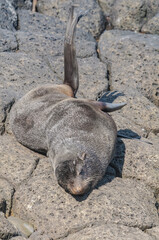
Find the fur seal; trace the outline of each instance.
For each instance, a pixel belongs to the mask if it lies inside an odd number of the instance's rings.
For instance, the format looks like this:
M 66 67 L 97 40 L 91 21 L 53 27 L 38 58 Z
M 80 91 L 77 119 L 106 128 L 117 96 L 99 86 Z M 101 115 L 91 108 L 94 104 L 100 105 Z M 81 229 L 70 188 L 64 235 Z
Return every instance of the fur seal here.
M 78 68 L 75 49 L 74 40 L 76 25 L 84 13 L 79 13 L 74 16 L 74 7 L 71 8 L 67 26 L 64 47 L 64 82 L 60 85 L 48 85 L 40 86 L 30 91 L 19 100 L 12 108 L 10 116 L 10 124 L 13 133 L 19 142 L 25 146 L 35 151 L 47 154 L 51 160 L 55 175 L 59 184 L 67 191 L 74 195 L 81 195 L 85 193 L 95 186 L 105 173 L 106 169 L 112 158 L 115 149 L 117 134 L 116 126 L 112 118 L 107 112 L 113 111 L 123 107 L 126 103 L 114 104 L 83 99 L 76 99 L 75 97 L 79 84 Z

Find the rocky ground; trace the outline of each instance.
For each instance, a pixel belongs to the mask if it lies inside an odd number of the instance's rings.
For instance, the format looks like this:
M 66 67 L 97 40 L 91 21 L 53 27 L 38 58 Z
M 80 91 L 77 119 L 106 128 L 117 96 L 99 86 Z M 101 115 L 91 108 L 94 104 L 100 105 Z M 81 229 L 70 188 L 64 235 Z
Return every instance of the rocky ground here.
M 113 240 L 119 239 L 124 240 L 159 240 L 159 110 L 159 0 L 98 0 L 83 0 L 79 1 L 61 0 L 38 0 L 37 13 L 31 13 L 32 0 L 0 0 L 0 7 L 0 141 L 0 239 L 26 240 L 29 236 L 29 240 L 73 239 L 86 240 L 100 239 Z M 28 91 L 38 85 L 48 83 L 62 83 L 63 77 L 63 43 L 69 6 L 71 2 L 79 5 L 79 9 L 89 10 L 88 15 L 82 18 L 77 29 L 76 42 L 80 79 L 80 86 L 78 97 L 97 99 L 101 98 L 106 101 L 115 102 L 126 101 L 127 105 L 122 110 L 112 113 L 120 135 L 118 139 L 115 157 L 108 168 L 105 176 L 95 189 L 88 195 L 75 198 L 58 186 L 54 178 L 53 172 L 48 158 L 32 151 L 19 144 L 12 135 L 8 122 L 10 110 L 15 102 Z

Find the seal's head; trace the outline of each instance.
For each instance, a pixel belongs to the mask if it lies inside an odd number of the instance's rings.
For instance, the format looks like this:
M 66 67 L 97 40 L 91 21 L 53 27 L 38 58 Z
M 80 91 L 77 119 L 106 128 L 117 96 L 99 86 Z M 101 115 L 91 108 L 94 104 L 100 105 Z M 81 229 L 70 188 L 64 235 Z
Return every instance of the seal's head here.
M 102 177 L 100 163 L 98 166 L 97 161 L 98 160 L 88 159 L 86 158 L 86 154 L 83 154 L 81 159 L 79 157 L 75 160 L 67 160 L 58 164 L 58 165 L 55 170 L 55 174 L 58 182 L 61 187 L 62 187 L 68 192 L 74 195 L 82 195 L 87 192 L 94 187 L 101 178 Z

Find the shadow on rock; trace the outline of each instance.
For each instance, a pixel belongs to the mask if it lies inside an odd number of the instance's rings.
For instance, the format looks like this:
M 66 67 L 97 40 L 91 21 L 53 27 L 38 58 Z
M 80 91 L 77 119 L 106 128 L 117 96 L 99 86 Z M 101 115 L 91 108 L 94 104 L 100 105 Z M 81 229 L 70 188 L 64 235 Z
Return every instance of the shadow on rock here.
M 118 137 L 117 142 L 116 149 L 114 158 L 113 159 L 109 165 L 104 176 L 99 182 L 95 188 L 95 189 L 99 189 L 102 186 L 110 182 L 115 178 L 118 177 L 122 177 L 122 171 L 124 163 L 125 155 L 125 145 L 123 141 L 119 138 Z M 81 196 L 73 196 L 77 201 L 81 202 L 85 200 L 86 200 L 93 190 L 92 188 L 90 191 L 85 194 Z
M 141 139 L 141 136 L 140 136 L 136 133 L 133 131 L 129 129 L 122 129 L 118 131 L 117 136 L 120 137 L 130 139 Z

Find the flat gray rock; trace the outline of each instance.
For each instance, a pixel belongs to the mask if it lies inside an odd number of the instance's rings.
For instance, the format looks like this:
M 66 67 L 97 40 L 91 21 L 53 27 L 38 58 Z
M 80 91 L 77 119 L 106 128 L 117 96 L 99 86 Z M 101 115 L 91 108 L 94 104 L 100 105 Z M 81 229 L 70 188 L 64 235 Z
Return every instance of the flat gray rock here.
M 99 0 L 99 2 L 98 0 L 99 4 L 103 11 L 105 15 L 106 16 L 110 16 L 111 14 L 111 12 L 113 8 L 116 1 L 117 0 Z
M 154 238 L 152 239 L 158 240 L 159 238 L 159 226 L 149 229 L 147 229 L 146 232 L 147 233 L 152 237 Z
M 99 3 L 103 10 L 106 16 L 109 16 L 109 20 L 112 25 L 115 29 L 120 29 L 136 31 L 140 32 L 141 29 L 143 25 L 150 21 L 159 10 L 159 2 L 155 0 L 148 1 L 144 0 L 134 0 L 133 2 L 130 0 L 120 0 L 116 1 L 112 0 L 106 1 L 108 0 L 99 0 Z
M 139 240 L 143 239 L 148 240 L 152 240 L 154 239 L 147 234 L 136 228 L 129 227 L 121 225 L 113 224 L 109 223 L 104 225 L 99 226 L 95 226 L 87 227 L 84 229 L 76 233 L 71 233 L 63 240 L 75 240 L 73 239 L 80 240 L 124 240 Z
M 43 231 L 35 231 L 29 238 L 29 240 L 52 240 L 52 238 L 48 237 L 47 234 L 44 234 Z
M 36 228 L 46 233 L 49 237 L 56 238 L 64 237 L 68 235 L 68 233 L 80 230 L 91 224 L 104 224 L 109 221 L 114 223 L 133 227 L 137 227 L 143 230 L 151 226 L 155 226 L 159 224 L 157 215 L 157 211 L 155 207 L 155 201 L 152 190 L 143 183 L 133 180 L 116 178 L 111 182 L 100 186 L 99 188 L 93 190 L 90 195 L 83 197 L 77 197 L 76 199 L 66 192 L 59 186 L 54 178 L 51 166 L 48 162 L 41 160 L 33 175 L 30 179 L 19 187 L 15 194 L 13 209 L 14 214 L 26 219 L 26 221 L 30 221 L 34 226 Z
M 17 142 L 13 136 L 5 136 L 1 137 L 0 138 L 0 149 L 1 155 L 0 162 L 1 160 L 0 176 L 6 179 L 10 182 L 15 186 L 19 185 L 22 181 L 26 180 L 32 173 L 37 164 L 40 155 L 24 147 Z M 12 193 L 13 189 L 9 190 L 11 191 L 9 196 L 9 198 Z
M 152 18 L 145 24 L 143 26 L 141 30 L 142 33 L 155 34 L 159 34 L 159 13 L 157 14 Z
M 14 192 L 15 191 L 13 187 L 6 179 L 2 178 L 2 175 L 0 178 L 0 211 L 2 211 L 7 217 L 11 213 L 12 201 L 13 196 Z M 1 161 L 1 168 L 3 167 Z
M 34 13 L 30 12 L 32 11 L 22 10 L 18 10 L 19 23 L 19 27 L 18 29 L 25 32 L 38 33 L 43 33 L 47 34 L 57 32 L 55 33 L 60 33 L 64 36 L 66 25 L 59 19 L 55 17 L 47 16 L 36 12 Z
M 116 168 L 120 174 L 123 178 L 134 178 L 143 181 L 154 189 L 158 190 L 159 174 L 158 175 L 159 161 L 159 151 L 153 145 L 146 143 L 146 141 L 148 142 L 150 141 L 144 138 L 141 138 L 141 140 L 131 139 L 126 139 L 122 138 L 122 139 L 118 141 L 117 148 L 114 160 L 112 161 L 111 165 L 116 166 Z
M 127 87 L 131 88 L 136 89 L 142 93 L 146 97 L 159 106 L 159 77 L 158 79 L 159 70 L 158 66 L 159 60 L 159 53 L 158 55 L 159 47 L 159 35 L 147 35 L 126 31 L 113 30 L 111 31 L 105 31 L 101 36 L 99 43 L 99 51 L 100 57 L 103 62 L 110 63 L 110 81 L 113 89 L 117 89 L 118 91 L 122 88 L 124 92 Z
M 58 1 L 55 0 L 51 1 L 52 0 L 47 1 L 43 0 L 39 0 L 37 6 L 38 12 L 43 13 L 43 14 L 56 17 L 65 22 L 68 20 L 68 10 L 71 5 L 74 5 L 79 6 L 80 10 L 84 10 L 85 11 L 89 10 L 89 13 L 84 17 L 83 17 L 79 23 L 79 27 L 91 32 L 93 36 L 98 37 L 105 27 L 105 21 L 103 13 L 96 0 L 84 0 L 80 1 L 76 0 L 70 1 L 71 0 L 65 1 L 60 0 Z
M 20 52 L 24 52 L 28 54 L 30 56 L 34 55 L 38 55 L 43 57 L 56 56 L 62 56 L 64 52 L 64 33 L 56 33 L 56 31 L 55 31 L 51 33 L 41 33 L 43 32 L 38 33 L 34 33 L 21 31 L 17 31 L 16 35 L 18 43 L 18 48 Z M 96 43 L 92 36 L 84 30 L 79 29 L 77 30 L 76 41 L 77 57 L 82 57 L 80 58 L 88 57 L 94 55 L 96 55 Z
M 1 29 L 0 27 L 0 52 L 4 52 L 15 51 L 17 50 L 17 43 L 15 35 L 16 34 L 8 30 L 4 29 Z

